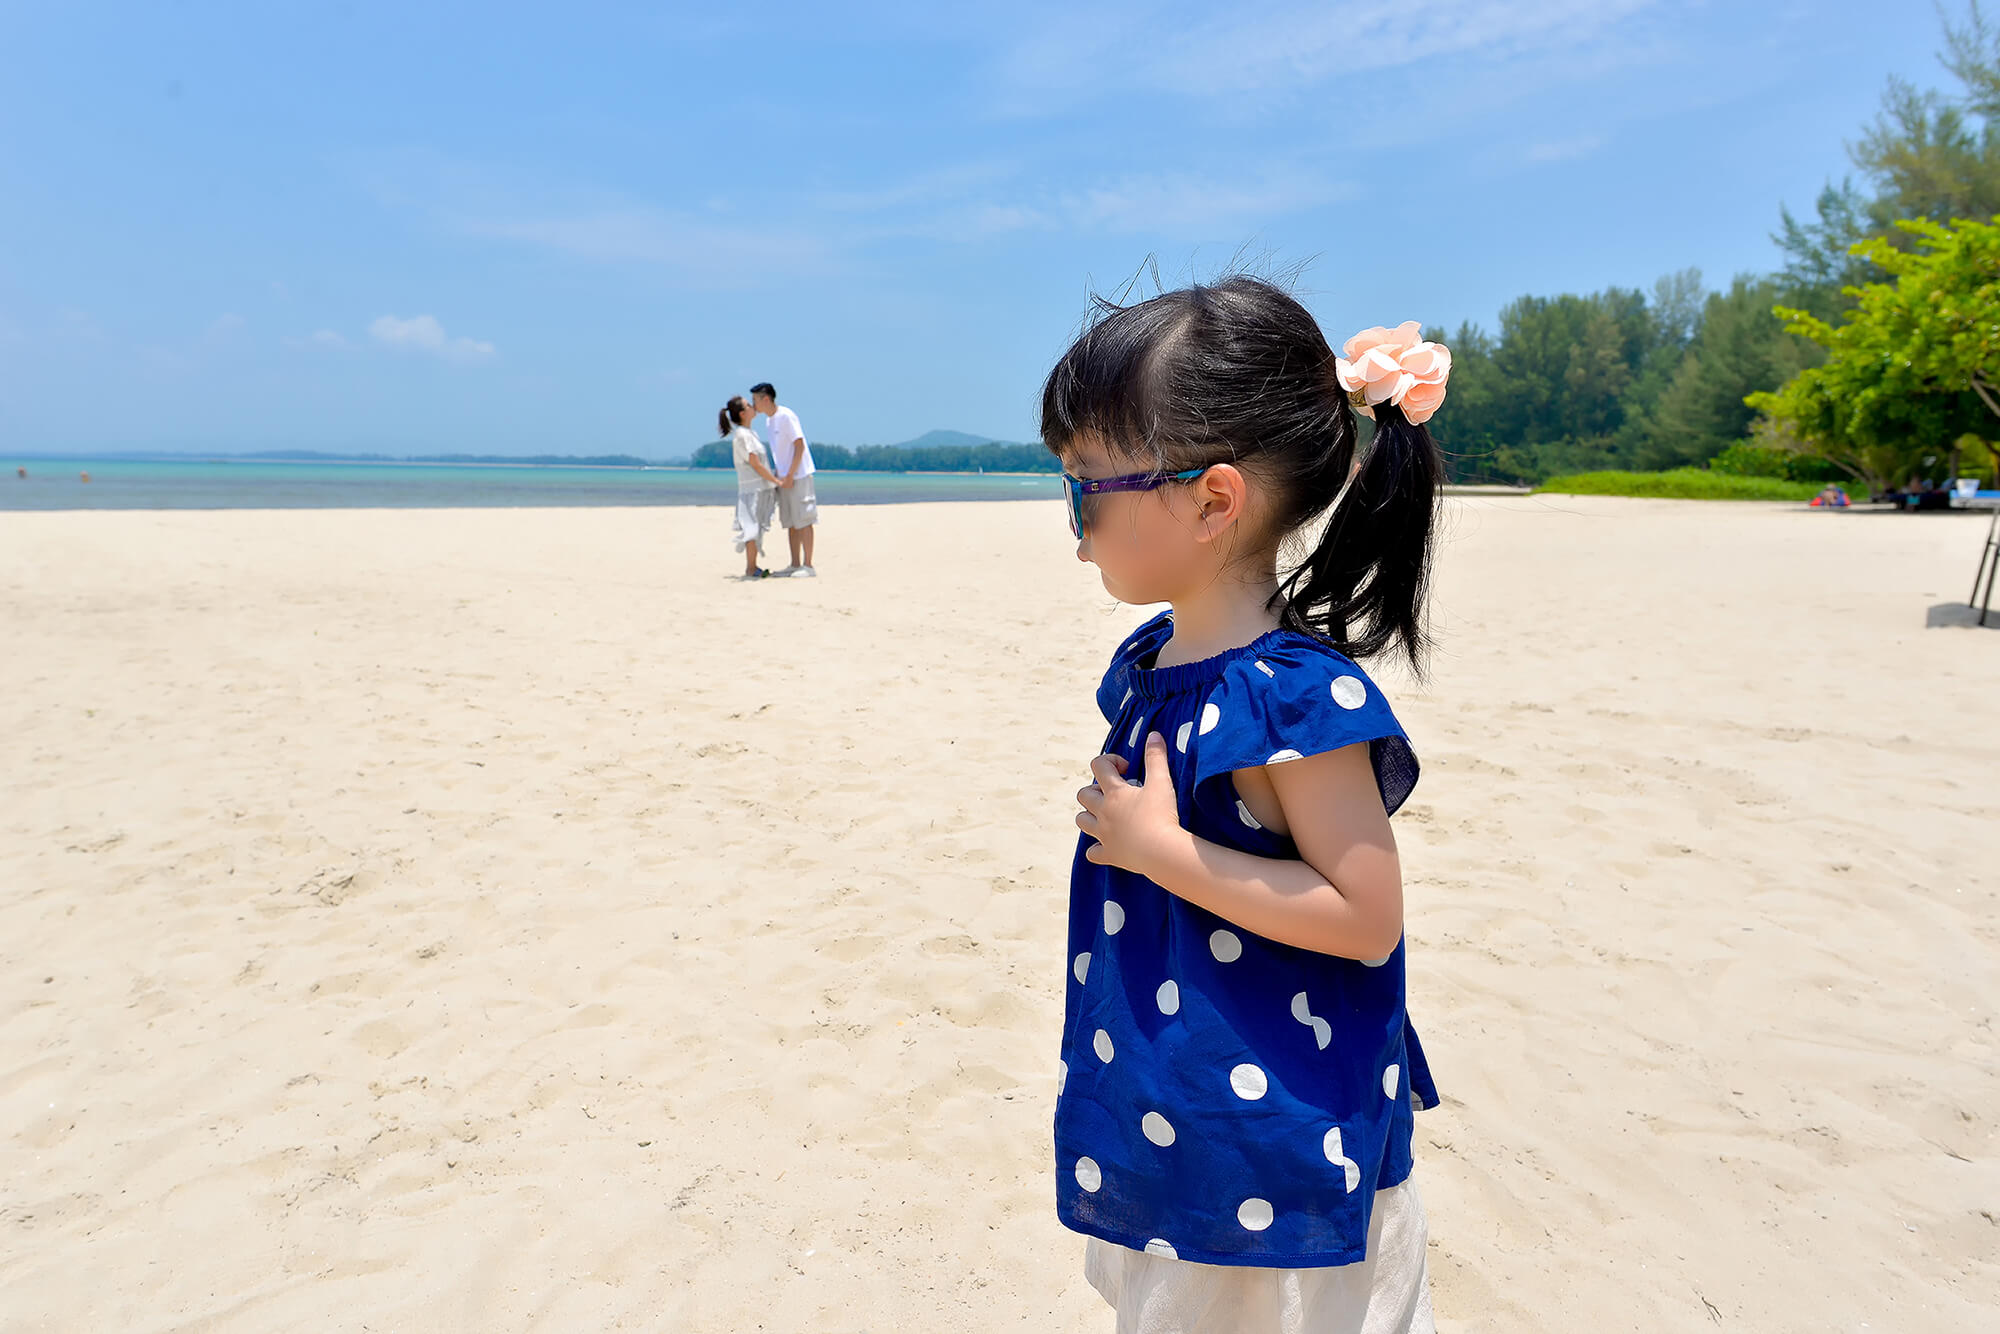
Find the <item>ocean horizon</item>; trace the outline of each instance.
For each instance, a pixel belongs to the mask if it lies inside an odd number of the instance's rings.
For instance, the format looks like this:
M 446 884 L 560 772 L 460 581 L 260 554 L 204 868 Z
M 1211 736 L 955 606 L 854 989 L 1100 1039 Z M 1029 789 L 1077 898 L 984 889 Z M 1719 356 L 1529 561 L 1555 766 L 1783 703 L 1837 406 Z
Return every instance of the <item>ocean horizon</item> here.
M 683 506 L 729 506 L 737 490 L 733 470 L 690 467 L 246 459 L 193 460 L 24 457 L 5 461 L 8 475 L 0 476 L 0 511 Z M 1061 496 L 1057 475 L 846 472 L 821 469 L 817 474 L 819 499 L 829 505 L 1051 499 Z

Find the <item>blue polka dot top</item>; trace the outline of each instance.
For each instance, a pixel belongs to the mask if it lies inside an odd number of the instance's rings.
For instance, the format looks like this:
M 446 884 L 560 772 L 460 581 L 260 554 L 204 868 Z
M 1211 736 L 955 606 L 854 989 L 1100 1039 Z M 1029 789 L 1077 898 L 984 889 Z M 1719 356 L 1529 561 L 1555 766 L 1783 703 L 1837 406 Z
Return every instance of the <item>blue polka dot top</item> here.
M 1201 1263 L 1285 1268 L 1330 1267 L 1364 1260 L 1374 1193 L 1405 1181 L 1411 1170 L 1412 1113 L 1438 1096 L 1405 1007 L 1405 949 L 1367 964 L 1272 942 L 1171 894 L 1139 874 L 1087 861 L 1082 837 L 1073 866 L 1061 1080 L 1054 1128 L 1059 1215 L 1069 1228 L 1130 1248 Z M 1149 667 L 1172 632 L 1169 614 L 1141 627 L 1117 652 L 1098 693 L 1111 733 L 1105 748 L 1140 769 L 1148 731 L 1165 735 L 1183 825 L 1200 838 L 1271 858 L 1297 858 L 1294 843 L 1261 827 L 1233 790 L 1232 772 L 1367 742 L 1385 808 L 1393 814 L 1415 786 L 1419 765 L 1381 692 L 1353 662 L 1312 637 L 1277 630 L 1222 656 L 1168 668 Z

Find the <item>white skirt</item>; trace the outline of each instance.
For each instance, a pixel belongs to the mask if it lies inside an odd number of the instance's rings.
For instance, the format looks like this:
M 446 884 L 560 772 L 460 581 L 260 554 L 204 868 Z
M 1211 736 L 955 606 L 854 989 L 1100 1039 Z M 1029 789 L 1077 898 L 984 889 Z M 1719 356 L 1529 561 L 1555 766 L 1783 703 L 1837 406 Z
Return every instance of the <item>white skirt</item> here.
M 734 545 L 737 552 L 743 552 L 749 542 L 762 542 L 767 532 L 772 528 L 778 493 L 775 487 L 766 485 L 753 489 L 739 489 L 733 524 Z
M 1117 1312 L 1116 1334 L 1435 1334 L 1427 1271 L 1427 1224 L 1413 1178 L 1375 1194 L 1365 1261 L 1328 1268 L 1282 1269 L 1208 1265 L 1162 1257 L 1088 1237 L 1086 1248 L 1086 1278 Z

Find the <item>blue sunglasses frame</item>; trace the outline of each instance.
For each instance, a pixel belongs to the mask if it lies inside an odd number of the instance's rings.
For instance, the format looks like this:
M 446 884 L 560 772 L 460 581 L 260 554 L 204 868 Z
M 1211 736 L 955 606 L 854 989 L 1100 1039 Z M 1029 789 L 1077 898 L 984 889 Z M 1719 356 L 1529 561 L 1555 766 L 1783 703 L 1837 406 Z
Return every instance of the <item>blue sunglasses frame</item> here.
M 1151 491 L 1169 483 L 1191 481 L 1205 474 L 1209 465 L 1171 473 L 1142 473 L 1102 479 L 1084 479 L 1064 472 L 1061 477 L 1072 533 L 1077 538 L 1083 537 L 1087 528 L 1083 507 L 1084 497 L 1107 493 Z

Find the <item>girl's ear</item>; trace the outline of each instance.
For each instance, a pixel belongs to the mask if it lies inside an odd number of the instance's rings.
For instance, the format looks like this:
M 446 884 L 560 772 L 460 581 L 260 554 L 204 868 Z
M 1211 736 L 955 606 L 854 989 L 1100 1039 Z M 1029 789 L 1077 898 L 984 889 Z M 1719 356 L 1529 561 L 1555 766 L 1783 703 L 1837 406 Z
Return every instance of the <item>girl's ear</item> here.
M 1236 465 L 1219 464 L 1211 467 L 1193 483 L 1193 497 L 1199 518 L 1195 534 L 1198 541 L 1207 542 L 1219 537 L 1243 517 L 1248 499 L 1247 481 Z

